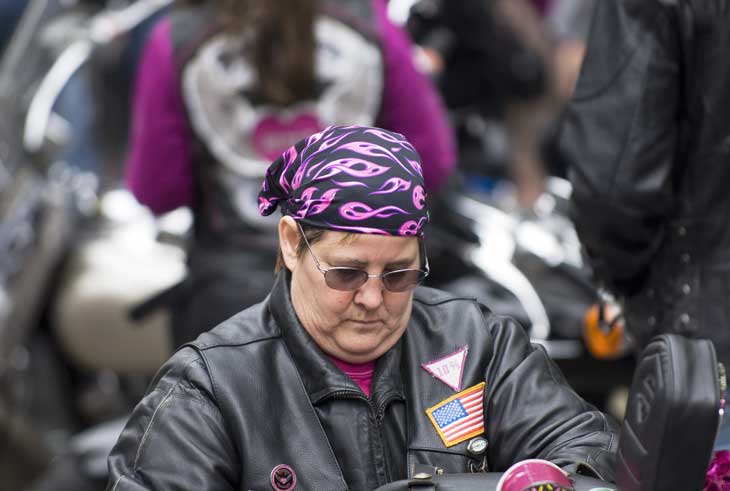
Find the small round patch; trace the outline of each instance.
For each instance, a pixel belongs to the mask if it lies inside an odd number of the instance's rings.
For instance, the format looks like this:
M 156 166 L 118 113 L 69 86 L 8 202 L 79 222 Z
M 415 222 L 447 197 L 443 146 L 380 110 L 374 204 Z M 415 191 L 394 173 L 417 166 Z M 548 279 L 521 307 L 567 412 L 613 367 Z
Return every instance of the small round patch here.
M 297 482 L 296 474 L 292 468 L 285 464 L 279 464 L 271 471 L 270 480 L 272 488 L 276 491 L 291 491 L 295 489 Z
M 478 437 L 473 439 L 468 443 L 467 447 L 467 451 L 472 455 L 482 455 L 486 451 L 488 444 L 487 440 L 482 437 Z

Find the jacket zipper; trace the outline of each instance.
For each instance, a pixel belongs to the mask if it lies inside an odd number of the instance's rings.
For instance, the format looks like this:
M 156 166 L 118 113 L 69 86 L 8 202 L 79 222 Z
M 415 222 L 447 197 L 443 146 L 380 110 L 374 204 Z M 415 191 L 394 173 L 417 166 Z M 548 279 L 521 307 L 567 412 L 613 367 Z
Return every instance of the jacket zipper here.
M 340 390 L 328 394 L 323 400 L 332 398 L 355 399 L 361 400 L 367 403 L 369 413 L 370 417 L 368 418 L 370 429 L 370 435 L 373 440 L 373 444 L 381 451 L 379 456 L 373 455 L 377 480 L 379 486 L 387 484 L 390 479 L 388 468 L 385 464 L 386 459 L 384 441 L 382 433 L 385 409 L 394 399 L 400 399 L 400 395 L 393 393 L 389 394 L 383 401 L 377 409 L 373 405 L 372 401 L 360 393 L 353 391 Z
M 383 474 L 385 478 L 385 482 L 379 482 L 380 486 L 386 484 L 392 480 L 392 476 L 390 474 L 389 469 L 386 463 L 388 457 L 386 447 L 385 449 L 383 434 L 384 424 L 383 426 L 385 411 L 386 409 L 391 402 L 397 399 L 402 399 L 398 393 L 390 393 L 385 397 L 380 405 L 375 412 L 374 418 L 375 428 L 375 434 L 380 445 L 381 451 L 382 464 Z
M 727 389 L 727 382 L 726 367 L 722 362 L 717 363 L 718 379 L 719 386 L 720 392 L 720 398 L 718 411 L 719 415 L 718 422 L 718 426 L 716 435 L 716 439 L 719 434 L 723 425 L 723 421 L 725 416 L 725 412 Z

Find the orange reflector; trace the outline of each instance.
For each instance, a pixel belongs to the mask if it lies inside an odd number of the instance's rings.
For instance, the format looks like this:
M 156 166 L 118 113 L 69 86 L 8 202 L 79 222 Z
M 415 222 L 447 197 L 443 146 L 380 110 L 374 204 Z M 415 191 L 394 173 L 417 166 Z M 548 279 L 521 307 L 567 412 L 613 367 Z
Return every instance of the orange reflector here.
M 623 321 L 612 322 L 619 315 L 617 307 L 612 308 L 604 304 L 597 304 L 590 307 L 585 316 L 584 321 L 583 337 L 587 348 L 591 355 L 599 359 L 610 360 L 618 358 L 624 355 L 626 342 Z

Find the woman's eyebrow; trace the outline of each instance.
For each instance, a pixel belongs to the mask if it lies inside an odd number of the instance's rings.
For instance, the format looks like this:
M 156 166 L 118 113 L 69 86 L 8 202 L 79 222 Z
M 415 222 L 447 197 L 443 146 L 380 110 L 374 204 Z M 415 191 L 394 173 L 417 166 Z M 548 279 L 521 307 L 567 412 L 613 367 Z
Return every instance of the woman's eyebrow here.
M 337 256 L 336 254 L 329 258 L 325 258 L 325 260 L 328 264 L 336 266 L 340 266 L 345 265 L 355 267 L 363 268 L 368 266 L 368 262 L 352 257 L 347 257 Z
M 349 257 L 350 258 L 342 257 L 332 257 L 326 262 L 330 265 L 337 266 L 343 266 L 343 265 L 365 269 L 369 266 L 369 263 L 360 259 Z M 412 259 L 400 259 L 386 264 L 386 268 L 391 269 L 403 269 L 412 265 L 418 258 L 414 258 Z
M 402 269 L 410 267 L 413 263 L 417 261 L 417 258 L 413 258 L 411 259 L 405 259 L 392 262 L 387 264 L 387 267 L 391 269 Z

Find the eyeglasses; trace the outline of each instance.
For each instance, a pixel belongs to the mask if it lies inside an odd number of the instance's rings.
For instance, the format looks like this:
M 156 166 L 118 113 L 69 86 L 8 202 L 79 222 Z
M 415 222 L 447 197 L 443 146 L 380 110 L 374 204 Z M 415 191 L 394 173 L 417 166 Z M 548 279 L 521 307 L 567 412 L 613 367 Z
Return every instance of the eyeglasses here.
M 425 260 L 425 270 L 417 269 L 403 269 L 385 272 L 380 274 L 370 274 L 363 269 L 351 267 L 340 267 L 322 268 L 311 247 L 301 225 L 297 222 L 302 236 L 318 270 L 323 274 L 327 286 L 333 289 L 343 291 L 352 291 L 356 290 L 366 283 L 369 278 L 381 278 L 384 286 L 390 292 L 403 292 L 413 289 L 427 277 L 430 271 L 423 243 L 419 240 Z

